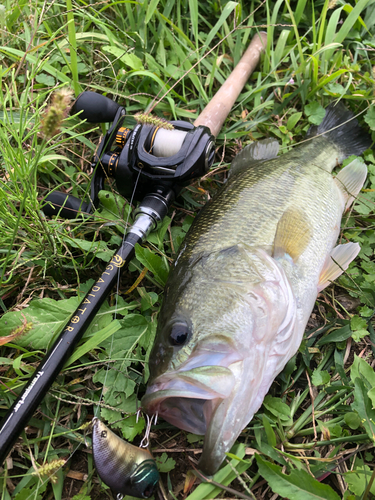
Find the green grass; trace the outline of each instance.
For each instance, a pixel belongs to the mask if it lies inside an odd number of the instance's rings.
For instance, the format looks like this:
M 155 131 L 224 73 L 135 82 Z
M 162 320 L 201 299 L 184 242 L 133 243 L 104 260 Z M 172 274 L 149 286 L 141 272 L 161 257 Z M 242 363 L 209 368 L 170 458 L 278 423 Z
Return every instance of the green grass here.
M 121 241 L 131 206 L 108 182 L 94 217 L 86 221 L 48 220 L 40 210 L 44 198 L 52 189 L 63 190 L 88 201 L 91 159 L 104 128 L 81 124 L 77 118 L 65 118 L 60 131 L 51 137 L 41 134 L 41 124 L 55 91 L 70 86 L 76 95 L 82 90 L 92 90 L 107 95 L 126 107 L 128 125 L 134 125 L 133 114 L 150 110 L 165 119 L 194 120 L 228 76 L 258 28 L 269 33 L 265 57 L 239 97 L 218 138 L 215 171 L 183 191 L 159 230 L 151 235 L 121 278 L 117 299 L 115 289 L 36 413 L 0 477 L 1 500 L 110 498 L 109 490 L 99 486 L 91 454 L 84 450 L 91 441 L 87 425 L 95 412 L 127 439 L 139 442 L 144 423 L 142 418 L 137 424 L 135 414 L 148 374 L 148 364 L 166 273 L 197 211 L 223 182 L 231 159 L 248 141 L 276 136 L 285 151 L 302 140 L 328 103 L 340 99 L 359 116 L 360 123 L 375 137 L 374 88 L 374 59 L 375 3 L 370 0 L 343 2 L 302 0 L 253 2 L 164 0 L 91 3 L 74 1 L 46 3 L 7 0 L 0 8 L 1 47 L 0 86 L 0 276 L 1 336 L 6 336 L 22 325 L 23 334 L 0 347 L 0 416 L 4 414 L 44 354 L 48 343 L 74 310 L 78 299 L 98 276 Z M 229 464 L 211 482 L 195 483 L 187 493 L 188 500 L 235 496 L 235 490 L 248 498 L 272 498 L 273 492 L 287 498 L 306 498 L 313 491 L 322 498 L 370 499 L 373 494 L 375 395 L 375 375 L 372 366 L 374 347 L 375 267 L 374 254 L 375 158 L 371 151 L 364 154 L 369 170 L 368 182 L 354 208 L 343 221 L 342 237 L 360 243 L 362 250 L 348 272 L 319 296 L 300 351 L 275 381 L 260 410 L 241 435 Z M 182 498 L 181 472 L 191 478 L 189 453 L 175 450 L 201 448 L 202 440 L 160 422 L 153 429 L 151 445 L 160 464 L 165 498 Z M 52 466 L 35 474 L 35 469 L 52 462 Z

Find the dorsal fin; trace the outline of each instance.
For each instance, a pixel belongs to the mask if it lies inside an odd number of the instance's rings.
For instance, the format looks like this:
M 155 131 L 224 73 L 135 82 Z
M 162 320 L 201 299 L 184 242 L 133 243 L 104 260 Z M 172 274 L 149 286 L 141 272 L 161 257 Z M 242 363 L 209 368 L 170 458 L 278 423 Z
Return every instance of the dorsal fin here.
M 358 243 L 349 242 L 349 243 L 339 245 L 334 248 L 326 259 L 325 263 L 321 272 L 318 287 L 319 292 L 328 286 L 344 272 L 360 251 L 360 247 Z
M 251 165 L 257 162 L 277 157 L 280 145 L 277 140 L 269 138 L 260 141 L 256 141 L 248 145 L 236 156 L 232 162 L 229 173 L 229 177 L 246 169 Z
M 295 209 L 288 209 L 282 216 L 278 223 L 275 236 L 274 245 L 274 250 L 273 254 L 274 258 L 280 258 L 285 256 L 285 254 L 289 255 L 293 260 L 295 262 L 307 247 L 312 235 L 309 222 L 303 211 Z
M 359 193 L 366 179 L 367 173 L 367 168 L 365 164 L 359 160 L 355 159 L 349 164 L 341 170 L 334 180 L 344 196 L 346 209 L 348 209 L 355 199 Z

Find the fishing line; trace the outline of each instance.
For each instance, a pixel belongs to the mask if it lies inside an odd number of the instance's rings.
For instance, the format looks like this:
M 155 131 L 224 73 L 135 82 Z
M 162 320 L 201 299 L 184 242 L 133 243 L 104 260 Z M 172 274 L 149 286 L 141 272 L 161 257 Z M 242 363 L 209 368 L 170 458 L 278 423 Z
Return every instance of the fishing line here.
M 190 68 L 178 79 L 176 81 L 164 94 L 160 99 L 153 104 L 148 112 L 151 113 L 156 106 L 177 86 L 179 82 L 183 80 L 198 64 L 212 52 L 223 43 L 224 39 L 225 40 L 241 27 L 240 26 L 246 22 L 250 17 L 254 15 L 256 11 L 260 9 L 266 2 L 266 0 L 263 0 L 239 25 L 234 28 L 226 35 L 213 47 L 209 50 Z M 156 96 L 155 95 L 154 102 L 162 90 L 162 88 Z M 186 59 L 192 54 L 196 52 L 196 50 L 192 51 Z M 172 77 L 170 77 L 166 83 L 170 81 Z
M 276 71 L 277 67 L 288 58 L 291 52 L 298 46 L 297 42 L 287 53 L 282 59 L 280 59 L 276 66 L 270 69 L 268 74 L 261 80 L 260 85 L 261 85 Z M 241 106 L 243 102 L 247 100 L 248 96 L 237 103 L 232 109 L 234 110 Z M 303 41 L 314 27 L 310 27 L 301 38 Z M 274 25 L 270 24 L 268 25 L 261 25 L 258 27 L 281 26 L 285 26 L 283 25 Z M 253 127 L 246 129 L 250 130 L 256 126 L 259 122 L 253 123 Z M 272 116 L 272 113 L 268 113 L 270 114 L 264 118 L 263 123 L 266 118 Z M 252 116 L 252 112 L 255 110 L 252 110 L 248 116 Z M 246 29 L 249 27 L 242 28 L 238 27 L 237 29 Z M 263 112 L 259 110 L 258 114 Z M 270 99 L 273 97 L 271 93 Z M 292 71 L 292 76 L 294 72 L 296 72 Z M 286 85 L 284 83 L 284 88 Z M 228 132 L 231 130 L 229 128 Z M 258 26 L 253 26 L 256 27 Z M 276 87 L 279 88 L 281 87 Z
M 114 338 L 114 333 L 111 337 L 111 342 L 108 356 L 108 360 L 106 363 L 106 368 L 105 375 L 100 396 L 99 400 L 96 404 L 94 408 L 94 416 L 98 418 L 98 414 L 100 411 L 100 405 L 104 396 L 104 390 L 105 388 L 109 370 L 110 368 L 109 361 L 111 358 L 113 350 Z M 114 320 L 118 319 L 117 318 L 118 304 L 119 291 L 120 281 L 120 267 L 117 272 L 117 279 L 115 301 L 115 305 Z M 129 204 L 129 208 L 132 206 L 139 179 L 140 178 L 141 170 L 139 170 L 135 181 L 132 193 Z M 127 231 L 130 215 L 131 210 L 128 210 L 127 217 L 125 223 L 125 229 L 122 240 L 122 244 L 124 243 Z

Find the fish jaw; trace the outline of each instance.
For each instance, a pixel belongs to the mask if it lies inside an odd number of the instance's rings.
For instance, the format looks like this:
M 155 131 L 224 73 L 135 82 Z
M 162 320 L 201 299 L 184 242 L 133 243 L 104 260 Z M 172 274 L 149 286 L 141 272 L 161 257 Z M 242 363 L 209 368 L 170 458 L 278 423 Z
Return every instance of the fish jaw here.
M 149 386 L 145 395 L 142 400 L 142 408 L 149 414 L 157 414 L 173 425 L 188 432 L 202 435 L 206 434 L 217 408 L 226 400 L 230 399 L 232 393 L 238 382 L 237 378 L 244 360 L 242 355 L 228 343 L 216 343 L 212 338 L 208 342 L 204 342 L 194 351 L 193 355 L 177 371 L 170 371 L 159 376 Z

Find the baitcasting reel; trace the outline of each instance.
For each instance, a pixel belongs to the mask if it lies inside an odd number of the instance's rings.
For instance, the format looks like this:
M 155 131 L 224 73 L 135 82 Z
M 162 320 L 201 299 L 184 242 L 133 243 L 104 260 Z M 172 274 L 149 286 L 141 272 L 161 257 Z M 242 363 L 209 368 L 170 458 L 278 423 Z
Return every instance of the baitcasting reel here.
M 105 177 L 114 177 L 120 194 L 129 199 L 134 190 L 134 200 L 140 200 L 154 192 L 169 191 L 174 198 L 184 185 L 206 173 L 212 165 L 214 157 L 214 138 L 207 126 L 196 126 L 184 121 L 172 121 L 173 130 L 168 130 L 158 126 L 138 123 L 132 130 L 123 126 L 125 115 L 125 109 L 107 97 L 93 92 L 86 91 L 80 94 L 72 107 L 71 114 L 80 113 L 80 117 L 91 123 L 114 122 L 100 143 L 92 162 L 94 173 L 91 183 L 90 202 L 87 203 L 71 195 L 56 191 L 49 194 L 46 198 L 43 210 L 46 215 L 59 215 L 64 218 L 77 218 L 78 212 L 91 213 L 98 204 L 98 193 L 103 188 Z

